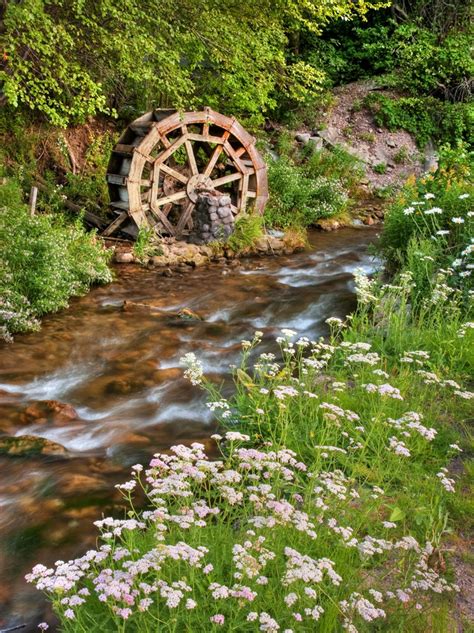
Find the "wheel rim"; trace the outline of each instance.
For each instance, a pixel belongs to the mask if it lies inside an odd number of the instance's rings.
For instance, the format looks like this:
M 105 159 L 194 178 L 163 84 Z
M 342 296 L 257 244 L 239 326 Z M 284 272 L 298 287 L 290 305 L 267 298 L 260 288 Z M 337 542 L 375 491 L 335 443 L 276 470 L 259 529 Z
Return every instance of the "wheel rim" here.
M 266 165 L 255 147 L 255 140 L 237 121 L 206 108 L 203 112 L 182 113 L 158 110 L 147 114 L 130 124 L 113 151 L 108 171 L 111 206 L 118 211 L 131 217 L 138 226 L 149 225 L 164 233 L 178 237 L 192 228 L 192 214 L 197 197 L 199 187 L 212 187 L 231 196 L 233 214 L 237 217 L 253 206 L 256 213 L 262 214 L 268 197 Z

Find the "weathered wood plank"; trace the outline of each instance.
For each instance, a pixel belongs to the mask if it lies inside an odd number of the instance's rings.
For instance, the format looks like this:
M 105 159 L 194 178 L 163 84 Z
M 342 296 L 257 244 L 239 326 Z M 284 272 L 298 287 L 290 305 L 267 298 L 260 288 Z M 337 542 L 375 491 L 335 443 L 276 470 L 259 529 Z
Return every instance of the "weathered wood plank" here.
M 129 217 L 127 212 L 123 211 L 114 221 L 110 223 L 108 227 L 103 230 L 101 234 L 102 237 L 107 237 L 109 236 L 122 225 L 125 220 Z
M 216 179 L 212 181 L 213 186 L 216 188 L 225 184 L 227 184 L 234 181 L 242 179 L 243 175 L 239 172 L 234 172 L 236 173 L 229 174 Z
M 154 205 L 159 207 L 171 202 L 183 199 L 183 198 L 187 197 L 187 195 L 186 191 L 181 191 L 170 195 L 158 199 L 158 200 L 154 201 Z
M 175 179 L 184 184 L 187 184 L 189 178 L 179 172 L 171 167 L 163 163 L 160 166 L 162 171 L 173 177 Z

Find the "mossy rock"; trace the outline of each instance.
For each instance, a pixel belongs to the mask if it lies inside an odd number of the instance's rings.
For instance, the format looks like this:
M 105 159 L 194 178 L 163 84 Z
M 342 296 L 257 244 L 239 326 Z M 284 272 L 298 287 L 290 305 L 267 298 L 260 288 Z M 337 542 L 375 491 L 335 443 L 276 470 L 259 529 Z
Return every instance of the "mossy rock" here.
M 41 437 L 30 435 L 25 435 L 21 436 L 6 436 L 0 437 L 0 455 L 19 457 L 43 455 L 64 455 L 68 452 L 65 447 L 50 440 Z

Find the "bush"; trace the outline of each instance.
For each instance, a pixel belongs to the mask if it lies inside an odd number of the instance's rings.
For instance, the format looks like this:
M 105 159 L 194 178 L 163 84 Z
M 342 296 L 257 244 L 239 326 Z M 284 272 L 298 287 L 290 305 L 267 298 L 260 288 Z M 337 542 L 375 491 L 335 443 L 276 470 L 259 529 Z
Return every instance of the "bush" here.
M 270 199 L 265 211 L 265 220 L 268 225 L 284 228 L 291 226 L 300 226 L 305 227 L 315 224 L 319 219 L 331 217 L 341 213 L 348 207 L 348 194 L 338 177 L 327 176 L 323 174 L 316 175 L 318 159 L 314 159 L 314 163 L 297 165 L 290 159 L 282 157 L 275 161 L 271 161 L 269 165 L 269 179 Z
M 441 101 L 433 97 L 404 97 L 394 98 L 375 93 L 370 93 L 364 102 L 373 113 L 376 124 L 384 126 L 390 130 L 405 129 L 415 136 L 419 147 L 424 147 L 428 141 L 432 139 L 438 142 L 455 144 L 463 141 L 472 146 L 474 142 L 473 130 L 474 126 L 474 105 L 470 103 L 459 103 L 453 104 Z
M 334 180 L 338 180 L 344 189 L 350 194 L 355 196 L 364 173 L 364 169 L 360 160 L 348 152 L 342 146 L 336 146 L 329 149 L 325 149 L 315 150 L 311 144 L 304 146 L 303 155 L 303 166 L 304 172 L 307 176 L 315 178 L 321 176 Z
M 430 29 L 421 27 L 415 23 L 409 23 L 398 26 L 394 33 L 392 46 L 397 59 L 397 66 L 395 72 L 396 82 L 399 87 L 414 94 L 425 95 L 433 95 L 454 101 L 464 101 L 469 99 L 472 91 L 472 78 L 474 74 L 474 61 L 471 53 L 472 33 L 460 31 L 451 31 L 441 38 Z
M 263 221 L 261 216 L 255 215 L 243 215 L 237 219 L 233 234 L 228 238 L 227 243 L 230 248 L 235 252 L 239 252 L 247 248 L 251 248 L 255 243 L 263 234 Z
M 113 279 L 107 264 L 110 254 L 96 238 L 94 233 L 86 233 L 79 218 L 75 223 L 68 223 L 64 217 L 41 215 L 30 216 L 28 207 L 23 203 L 21 189 L 16 181 L 8 180 L 0 189 L 0 241 L 1 247 L 0 264 L 0 283 L 1 295 L 0 324 L 2 335 L 8 339 L 12 333 L 38 329 L 38 318 L 46 313 L 58 310 L 67 306 L 69 297 L 84 294 L 92 283 L 108 283 Z

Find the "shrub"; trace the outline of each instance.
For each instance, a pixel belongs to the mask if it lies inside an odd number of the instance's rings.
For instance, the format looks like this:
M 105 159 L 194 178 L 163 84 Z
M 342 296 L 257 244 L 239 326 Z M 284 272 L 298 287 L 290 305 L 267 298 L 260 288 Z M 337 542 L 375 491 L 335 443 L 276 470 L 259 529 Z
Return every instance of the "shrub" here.
M 144 262 L 150 257 L 156 255 L 162 255 L 163 253 L 162 249 L 159 243 L 157 235 L 153 229 L 142 226 L 138 232 L 137 238 L 133 247 L 133 254 L 139 261 Z
M 86 233 L 79 218 L 75 223 L 68 223 L 64 217 L 41 215 L 30 216 L 28 208 L 22 201 L 21 189 L 16 181 L 8 180 L 0 189 L 0 241 L 1 247 L 0 264 L 0 286 L 2 298 L 0 314 L 0 324 L 3 336 L 7 338 L 14 332 L 26 331 L 38 328 L 38 318 L 48 312 L 56 311 L 67 306 L 69 297 L 84 294 L 92 283 L 107 283 L 113 279 L 107 263 L 111 255 L 96 238 L 94 233 Z
M 472 91 L 472 78 L 474 74 L 474 64 L 471 52 L 472 33 L 452 30 L 441 38 L 431 29 L 421 27 L 414 23 L 406 23 L 398 26 L 394 33 L 392 46 L 397 56 L 397 67 L 395 73 L 398 85 L 413 94 L 428 95 L 433 95 L 454 101 L 461 101 L 468 100 Z
M 387 164 L 384 162 L 380 162 L 382 163 L 375 164 L 373 167 L 373 171 L 378 174 L 385 174 L 387 170 Z
M 284 228 L 294 225 L 304 227 L 314 225 L 318 220 L 340 214 L 346 210 L 349 200 L 347 188 L 355 179 L 354 165 L 358 161 L 342 150 L 336 149 L 333 153 L 326 150 L 315 151 L 310 148 L 303 150 L 299 165 L 293 160 L 283 157 L 275 161 L 270 161 L 268 174 L 270 194 L 270 199 L 265 212 L 265 219 L 268 225 Z
M 419 147 L 424 147 L 430 139 L 440 142 L 455 144 L 463 141 L 470 145 L 474 143 L 473 131 L 474 125 L 474 107 L 472 103 L 459 103 L 453 104 L 441 101 L 433 97 L 404 97 L 394 98 L 372 92 L 365 100 L 365 104 L 373 111 L 376 124 L 384 126 L 390 130 L 405 129 L 415 136 Z
M 329 149 L 315 150 L 311 144 L 304 147 L 303 156 L 303 166 L 305 174 L 310 177 L 324 176 L 331 179 L 338 180 L 344 189 L 352 195 L 356 195 L 360 181 L 364 174 L 364 168 L 360 160 L 348 152 L 342 147 L 338 145 Z
M 252 215 L 244 215 L 237 219 L 235 226 L 234 233 L 228 238 L 227 243 L 233 251 L 238 252 L 247 248 L 251 248 L 255 243 L 263 234 L 263 221 L 261 216 L 250 214 Z

